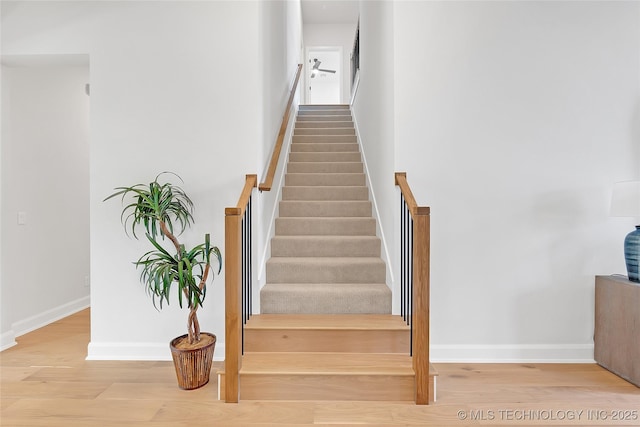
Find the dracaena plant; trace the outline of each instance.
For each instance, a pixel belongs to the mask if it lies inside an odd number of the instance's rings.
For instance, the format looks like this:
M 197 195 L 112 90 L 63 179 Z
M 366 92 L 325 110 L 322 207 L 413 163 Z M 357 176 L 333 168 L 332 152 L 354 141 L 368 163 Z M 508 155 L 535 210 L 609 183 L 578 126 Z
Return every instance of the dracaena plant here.
M 146 237 L 153 247 L 133 263 L 141 270 L 140 280 L 152 298 L 155 307 L 161 309 L 164 303 L 168 304 L 172 286 L 177 285 L 178 302 L 181 308 L 186 304 L 189 310 L 188 323 L 188 340 L 190 344 L 200 341 L 200 328 L 196 312 L 202 305 L 206 295 L 206 285 L 209 277 L 214 275 L 211 269 L 212 256 L 217 263 L 219 275 L 222 265 L 221 254 L 218 248 L 210 244 L 210 236 L 206 233 L 204 242 L 188 250 L 177 239 L 193 222 L 193 203 L 182 188 L 167 181 L 161 183 L 160 178 L 169 175 L 173 175 L 183 182 L 179 176 L 170 172 L 162 172 L 150 184 L 139 184 L 128 187 L 116 187 L 114 193 L 107 197 L 105 201 L 121 195 L 123 206 L 121 221 L 128 235 L 130 230 L 133 237 L 138 239 L 136 231 L 143 226 Z M 169 240 L 173 247 L 167 250 L 161 243 L 165 238 Z

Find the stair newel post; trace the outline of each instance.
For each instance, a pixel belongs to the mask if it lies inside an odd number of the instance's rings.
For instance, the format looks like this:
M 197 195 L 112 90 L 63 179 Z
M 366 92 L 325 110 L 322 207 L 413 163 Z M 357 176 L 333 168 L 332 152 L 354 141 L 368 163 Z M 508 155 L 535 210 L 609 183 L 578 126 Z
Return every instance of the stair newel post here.
M 243 342 L 243 328 L 245 321 L 246 309 L 246 298 L 251 298 L 251 295 L 243 295 L 246 284 L 249 290 L 252 277 L 248 267 L 251 263 L 251 250 L 252 242 L 242 240 L 250 237 L 250 233 L 245 232 L 244 227 L 251 224 L 244 224 L 243 218 L 251 221 L 251 197 L 253 189 L 257 187 L 257 175 L 251 174 L 246 175 L 245 184 L 236 207 L 225 208 L 225 351 L 225 402 L 230 403 L 237 403 L 239 399 L 239 373 L 242 366 Z
M 429 371 L 430 367 L 429 350 L 429 301 L 430 285 L 429 281 L 430 273 L 430 207 L 415 207 L 413 214 L 414 223 L 413 232 L 413 303 L 412 318 L 413 366 L 415 374 L 416 388 L 415 404 L 430 404 L 430 382 Z
M 242 360 L 241 344 L 241 329 L 242 325 L 240 308 L 241 300 L 241 223 L 240 208 L 225 208 L 225 333 L 225 402 L 230 403 L 237 403 L 239 392 L 239 372 Z
M 409 254 L 402 255 L 401 275 L 409 275 L 409 286 L 402 288 L 410 295 L 405 295 L 405 304 L 410 305 L 404 309 L 408 314 L 411 331 L 410 350 L 415 378 L 415 403 L 425 405 L 435 400 L 435 381 L 430 370 L 430 346 L 429 342 L 430 306 L 430 207 L 418 206 L 407 181 L 405 172 L 396 172 L 395 177 L 395 184 L 400 188 L 401 198 L 404 203 L 401 206 L 402 211 L 401 215 L 405 215 L 407 210 L 410 217 L 410 221 L 401 218 L 401 229 L 404 234 L 406 222 L 410 222 L 409 230 Z M 401 250 L 405 251 L 405 244 L 401 242 Z

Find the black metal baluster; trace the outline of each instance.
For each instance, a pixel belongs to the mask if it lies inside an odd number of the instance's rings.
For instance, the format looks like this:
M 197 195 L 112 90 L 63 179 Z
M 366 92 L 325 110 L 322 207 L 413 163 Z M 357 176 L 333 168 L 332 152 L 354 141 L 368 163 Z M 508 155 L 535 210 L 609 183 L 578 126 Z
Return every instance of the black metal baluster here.
M 242 253 L 241 258 L 241 291 L 242 307 L 242 311 L 241 342 L 242 354 L 244 354 L 244 334 L 245 300 L 245 273 L 244 275 L 245 267 L 245 226 L 246 212 L 241 221 L 241 249 Z
M 252 197 L 250 194 L 241 223 L 241 275 L 242 323 L 242 354 L 244 354 L 244 337 L 245 335 L 244 326 L 250 318 L 252 309 Z
M 401 313 L 403 319 L 410 328 L 410 355 L 412 355 L 413 347 L 413 338 L 412 334 L 413 328 L 413 284 L 414 280 L 413 269 L 414 262 L 413 255 L 414 240 L 413 231 L 413 219 L 407 202 L 402 192 L 400 195 L 400 206 L 401 210 L 400 221 L 400 247 L 401 251 L 400 256 L 400 295 Z
M 410 271 L 409 271 L 411 260 L 412 254 L 410 251 L 410 221 L 411 221 L 409 208 L 405 200 L 405 208 L 404 212 L 405 218 L 405 252 L 406 252 L 404 269 L 405 279 L 405 297 L 406 317 L 406 321 L 409 326 L 410 323 L 410 307 L 409 303 L 410 281 Z
M 406 315 L 404 303 L 404 289 L 405 285 L 404 270 L 404 263 L 405 255 L 404 248 L 405 232 L 404 209 L 405 204 L 404 197 L 401 192 L 400 197 L 400 215 L 401 219 L 400 224 L 400 247 L 401 251 L 400 258 L 401 256 L 400 265 L 400 277 L 401 283 L 400 294 L 401 314 L 406 322 Z
M 247 320 L 251 317 L 252 313 L 252 197 L 250 195 L 248 205 L 248 223 L 249 230 L 248 245 L 248 307 Z

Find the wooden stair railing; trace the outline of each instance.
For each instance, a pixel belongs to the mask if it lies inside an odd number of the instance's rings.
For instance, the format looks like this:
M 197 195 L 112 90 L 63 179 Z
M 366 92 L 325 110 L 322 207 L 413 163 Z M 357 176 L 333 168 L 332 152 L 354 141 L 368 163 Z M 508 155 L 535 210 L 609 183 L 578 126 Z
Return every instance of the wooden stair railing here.
M 225 209 L 225 366 L 225 401 L 229 403 L 237 403 L 239 395 L 239 373 L 242 365 L 243 343 L 243 327 L 251 313 L 251 286 L 252 276 L 250 264 L 251 260 L 251 195 L 254 188 L 258 187 L 257 180 L 257 175 L 247 175 L 244 186 L 237 205 Z M 300 77 L 303 64 L 298 64 L 295 79 L 289 97 L 287 105 L 271 159 L 269 164 L 265 181 L 259 185 L 259 191 L 270 191 L 276 171 L 289 121 L 290 113 Z M 249 242 L 242 241 L 248 236 Z
M 295 78 L 281 124 L 267 172 L 264 182 L 260 183 L 258 187 L 260 191 L 270 191 L 272 186 L 283 145 L 284 139 L 288 125 L 290 116 L 290 112 L 293 102 L 302 70 L 303 64 L 298 64 L 298 66 Z
M 246 236 L 244 227 L 251 224 L 243 224 L 249 215 L 251 208 L 250 203 L 252 191 L 257 185 L 257 175 L 247 175 L 242 193 L 236 206 L 225 208 L 225 398 L 226 402 L 237 403 L 239 390 L 238 383 L 238 376 L 242 361 L 242 331 L 243 325 L 246 320 L 245 291 L 243 284 L 246 280 L 246 267 L 244 257 L 247 243 L 243 241 Z
M 433 391 L 432 380 L 429 375 L 430 366 L 429 347 L 430 243 L 430 208 L 418 206 L 406 179 L 406 173 L 399 172 L 395 174 L 395 183 L 401 190 L 401 252 L 401 308 L 402 314 L 411 328 L 411 342 L 410 349 L 415 377 L 415 404 L 428 404 L 434 396 L 429 396 Z

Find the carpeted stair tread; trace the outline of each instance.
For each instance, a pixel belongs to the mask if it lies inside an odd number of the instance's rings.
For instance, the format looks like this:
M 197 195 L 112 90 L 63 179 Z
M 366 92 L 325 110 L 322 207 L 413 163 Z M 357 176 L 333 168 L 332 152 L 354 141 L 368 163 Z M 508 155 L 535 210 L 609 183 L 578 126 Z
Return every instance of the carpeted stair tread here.
M 358 152 L 358 144 L 353 142 L 299 142 L 291 145 L 291 152 Z
M 350 152 L 346 153 L 340 152 L 291 152 L 289 155 L 289 162 L 361 162 L 362 160 L 360 152 Z
M 281 217 L 365 217 L 370 216 L 372 211 L 371 202 L 367 200 L 342 200 L 338 201 L 332 200 L 319 201 L 313 200 L 309 201 L 305 200 L 301 201 L 295 200 L 285 200 L 280 202 L 279 207 L 279 212 Z
M 285 176 L 285 186 L 361 186 L 366 184 L 364 173 L 287 173 Z
M 344 128 L 353 127 L 353 122 L 349 119 L 348 121 L 344 120 L 338 116 L 331 116 L 334 118 L 330 121 L 296 121 L 295 128 Z
M 313 110 L 299 110 L 298 115 L 299 117 L 303 116 L 307 116 L 312 115 L 310 116 L 320 115 L 318 116 L 327 115 L 340 115 L 351 116 L 350 110 L 344 109 L 315 109 Z
M 338 121 L 343 122 L 352 122 L 351 115 L 329 114 L 324 115 L 298 115 L 297 122 L 330 122 L 334 122 Z
M 361 162 L 289 162 L 287 168 L 287 172 L 292 173 L 363 173 L 363 166 Z
M 344 284 L 322 283 L 269 283 L 261 289 L 261 312 L 267 314 L 294 314 L 298 313 L 313 314 L 390 314 L 391 298 L 391 292 L 385 283 L 354 283 Z
M 348 127 L 341 127 L 329 128 L 325 127 L 321 128 L 294 128 L 294 136 L 309 135 L 356 135 L 354 126 Z
M 293 139 L 293 144 L 320 143 L 332 144 L 345 143 L 357 143 L 357 139 L 355 134 L 345 135 L 329 135 L 325 134 L 307 135 L 298 135 L 294 134 Z
M 327 109 L 331 110 L 335 109 L 340 110 L 350 110 L 350 104 L 301 104 L 298 109 L 302 111 L 311 110 L 327 110 Z
M 347 201 L 368 200 L 369 193 L 367 186 L 296 186 L 294 187 L 283 187 L 282 200 L 313 200 L 317 201 L 328 200 L 338 200 Z
M 376 235 L 376 220 L 372 217 L 333 218 L 331 217 L 291 217 L 287 218 L 276 218 L 275 223 L 275 235 Z
M 380 257 L 380 239 L 376 236 L 273 236 L 271 243 L 271 253 L 273 257 Z
M 266 283 L 341 283 L 345 284 L 354 283 L 386 283 L 386 264 L 378 257 L 271 257 L 266 264 Z

